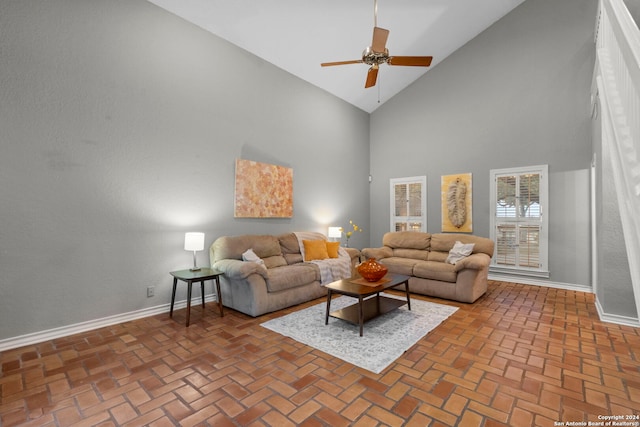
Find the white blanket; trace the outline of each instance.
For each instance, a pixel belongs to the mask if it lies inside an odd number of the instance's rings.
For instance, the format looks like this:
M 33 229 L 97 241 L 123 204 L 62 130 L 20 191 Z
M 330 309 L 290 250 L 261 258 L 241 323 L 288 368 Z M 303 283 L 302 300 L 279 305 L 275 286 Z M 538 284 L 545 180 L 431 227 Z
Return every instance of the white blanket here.
M 338 258 L 330 258 L 322 260 L 318 260 L 306 261 L 315 264 L 319 267 L 321 278 L 321 284 L 324 285 L 331 282 L 351 277 L 351 260 L 349 254 L 344 248 L 340 247 L 338 251 Z M 322 233 L 308 232 L 295 232 L 300 248 L 301 253 L 304 259 L 305 254 L 303 240 L 326 240 L 326 237 Z

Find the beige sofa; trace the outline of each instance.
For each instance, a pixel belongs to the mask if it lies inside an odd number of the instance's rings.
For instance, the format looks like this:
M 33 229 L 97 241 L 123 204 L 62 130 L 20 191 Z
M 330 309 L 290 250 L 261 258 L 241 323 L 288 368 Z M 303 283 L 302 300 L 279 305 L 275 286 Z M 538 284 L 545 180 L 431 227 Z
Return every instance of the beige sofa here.
M 210 247 L 210 261 L 212 267 L 224 273 L 220 278 L 223 305 L 254 317 L 315 299 L 326 295 L 327 291 L 321 284 L 321 275 L 319 265 L 309 262 L 304 262 L 298 237 L 294 232 L 280 235 L 245 235 L 219 237 Z M 347 253 L 351 263 L 351 275 L 360 257 L 360 251 L 352 248 L 341 248 Z M 243 253 L 250 249 L 262 260 L 263 265 L 250 261 L 243 261 Z M 316 239 L 326 239 L 322 234 L 316 233 Z M 304 233 L 309 235 L 314 233 Z
M 410 292 L 468 303 L 472 303 L 486 292 L 489 264 L 494 251 L 494 242 L 487 238 L 464 234 L 450 234 L 446 233 L 434 234 L 419 232 L 388 232 L 383 237 L 383 248 L 366 248 L 361 251 L 364 258 L 374 258 L 388 268 L 390 272 L 412 276 L 409 281 Z M 456 241 L 466 244 L 474 244 L 472 254 L 452 264 L 445 262 Z

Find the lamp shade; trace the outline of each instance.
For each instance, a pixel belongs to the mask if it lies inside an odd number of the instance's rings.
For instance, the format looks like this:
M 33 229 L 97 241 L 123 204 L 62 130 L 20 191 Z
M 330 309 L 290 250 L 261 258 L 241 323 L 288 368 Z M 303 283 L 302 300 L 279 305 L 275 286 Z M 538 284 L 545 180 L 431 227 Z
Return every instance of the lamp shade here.
M 328 230 L 328 237 L 331 238 L 341 238 L 342 230 L 341 232 L 341 227 L 329 227 Z
M 200 251 L 204 249 L 204 240 L 205 234 L 198 232 L 189 232 L 185 234 L 185 240 L 184 249 L 191 251 Z

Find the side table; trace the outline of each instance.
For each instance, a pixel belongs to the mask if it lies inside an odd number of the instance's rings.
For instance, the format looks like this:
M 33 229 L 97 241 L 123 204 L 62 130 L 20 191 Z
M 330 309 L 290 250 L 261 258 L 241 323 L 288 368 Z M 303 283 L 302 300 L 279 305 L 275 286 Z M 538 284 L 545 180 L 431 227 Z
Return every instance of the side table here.
M 196 271 L 188 270 L 190 269 L 170 272 L 171 276 L 173 276 L 173 287 L 170 313 L 170 317 L 172 317 L 178 280 L 183 281 L 187 283 L 187 304 L 186 325 L 188 328 L 190 321 L 190 315 L 192 288 L 193 282 L 200 282 L 201 286 L 202 302 L 203 310 L 205 306 L 204 285 L 205 280 L 214 280 L 216 287 L 216 293 L 220 315 L 223 318 L 223 308 L 219 277 L 223 273 L 217 270 L 208 268 L 202 268 Z

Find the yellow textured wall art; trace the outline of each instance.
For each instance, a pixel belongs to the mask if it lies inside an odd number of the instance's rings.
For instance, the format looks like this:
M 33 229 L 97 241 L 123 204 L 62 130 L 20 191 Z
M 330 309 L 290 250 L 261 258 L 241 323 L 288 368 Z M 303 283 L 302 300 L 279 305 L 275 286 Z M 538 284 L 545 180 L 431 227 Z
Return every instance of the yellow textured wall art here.
M 235 202 L 234 217 L 239 218 L 291 218 L 293 214 L 293 172 L 292 168 L 240 159 L 236 159 L 235 172 Z
M 472 173 L 448 175 L 441 176 L 442 212 L 442 232 L 466 232 L 470 233 L 473 231 L 472 222 Z

